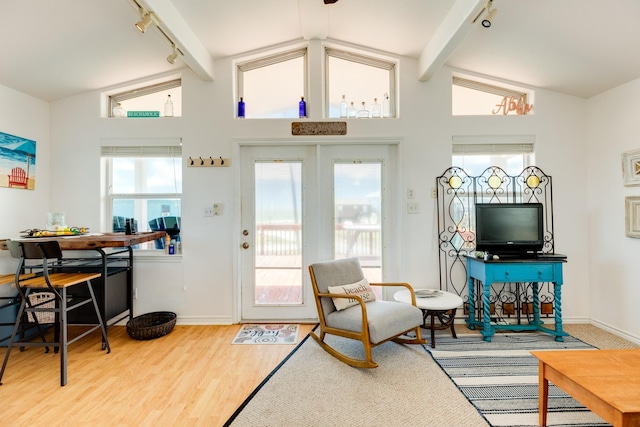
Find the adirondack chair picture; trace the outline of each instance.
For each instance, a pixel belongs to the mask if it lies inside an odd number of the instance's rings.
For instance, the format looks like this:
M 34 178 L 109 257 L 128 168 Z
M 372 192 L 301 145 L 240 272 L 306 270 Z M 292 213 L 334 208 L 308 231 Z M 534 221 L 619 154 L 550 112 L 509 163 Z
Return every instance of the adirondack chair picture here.
M 8 187 L 22 187 L 26 188 L 28 183 L 28 177 L 24 169 L 16 167 L 11 170 L 11 174 L 7 177 L 9 177 Z
M 0 187 L 35 190 L 35 173 L 36 143 L 35 141 L 12 135 L 0 132 Z

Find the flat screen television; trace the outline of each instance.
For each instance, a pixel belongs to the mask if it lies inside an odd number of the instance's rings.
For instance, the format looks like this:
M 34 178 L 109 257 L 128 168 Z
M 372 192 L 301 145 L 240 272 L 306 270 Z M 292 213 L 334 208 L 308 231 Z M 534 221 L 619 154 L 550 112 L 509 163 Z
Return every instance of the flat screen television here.
M 543 212 L 543 205 L 539 203 L 480 203 L 475 205 L 476 225 L 476 251 L 485 251 L 493 255 L 519 257 L 533 256 L 542 251 L 544 243 Z

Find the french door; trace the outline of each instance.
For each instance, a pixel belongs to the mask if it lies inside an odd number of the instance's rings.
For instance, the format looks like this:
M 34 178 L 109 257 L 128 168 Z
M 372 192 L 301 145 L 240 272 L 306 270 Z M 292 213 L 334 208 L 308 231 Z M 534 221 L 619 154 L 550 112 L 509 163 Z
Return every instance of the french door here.
M 241 210 L 240 297 L 242 321 L 273 320 L 277 321 L 315 319 L 317 315 L 307 268 L 311 262 L 358 256 L 369 281 L 380 281 L 384 278 L 385 238 L 393 209 L 388 203 L 397 204 L 394 191 L 387 191 L 395 185 L 395 145 L 351 145 L 257 146 L 241 146 Z

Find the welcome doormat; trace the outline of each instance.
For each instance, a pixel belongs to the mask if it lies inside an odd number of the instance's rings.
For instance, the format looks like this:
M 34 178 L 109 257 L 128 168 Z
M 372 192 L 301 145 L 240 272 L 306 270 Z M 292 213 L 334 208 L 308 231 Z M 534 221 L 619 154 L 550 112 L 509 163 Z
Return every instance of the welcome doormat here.
M 233 340 L 231 344 L 295 344 L 298 338 L 299 324 L 244 324 Z

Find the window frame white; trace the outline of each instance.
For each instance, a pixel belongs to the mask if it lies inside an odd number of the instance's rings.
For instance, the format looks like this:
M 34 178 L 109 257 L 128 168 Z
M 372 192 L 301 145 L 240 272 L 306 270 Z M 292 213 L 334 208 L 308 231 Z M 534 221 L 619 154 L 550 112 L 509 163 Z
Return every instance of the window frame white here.
M 269 54 L 248 60 L 240 61 L 235 64 L 236 80 L 234 111 L 234 118 L 237 113 L 236 109 L 241 97 L 246 98 L 244 91 L 244 73 L 261 68 L 295 59 L 302 58 L 303 68 L 303 93 L 301 94 L 308 103 L 308 88 L 309 84 L 308 73 L 308 62 L 309 48 L 306 46 L 300 48 Z M 262 117 L 256 117 L 257 120 Z
M 324 46 L 325 86 L 325 94 L 325 117 L 330 118 L 336 118 L 330 116 L 330 107 L 331 95 L 329 89 L 329 82 L 331 78 L 329 59 L 331 57 L 360 64 L 367 66 L 379 68 L 389 72 L 389 77 L 389 114 L 388 118 L 396 118 L 398 111 L 396 101 L 397 83 L 397 62 L 377 58 L 364 54 L 352 52 L 328 46 Z M 381 98 L 378 103 L 384 103 Z
M 112 192 L 114 175 L 113 158 L 137 158 L 141 160 L 147 158 L 173 158 L 181 165 L 183 164 L 182 153 L 182 147 L 180 143 L 179 145 L 170 145 L 156 146 L 148 145 L 137 146 L 127 145 L 101 146 L 101 152 L 100 156 L 103 175 L 103 194 L 105 195 L 104 214 L 104 221 L 108 229 L 112 229 L 113 218 L 114 214 L 113 209 L 114 200 L 130 200 L 178 199 L 180 204 L 180 210 L 182 213 L 183 195 L 183 188 L 179 192 L 147 193 L 142 193 L 138 192 L 130 193 L 116 193 Z M 141 231 L 147 229 L 138 224 Z M 160 251 L 158 248 L 150 251 Z
M 112 118 L 114 117 L 113 112 L 118 103 L 128 100 L 137 98 L 156 93 L 182 87 L 182 79 L 180 78 L 169 80 L 154 84 L 138 87 L 122 92 L 115 93 L 108 96 L 108 117 Z

